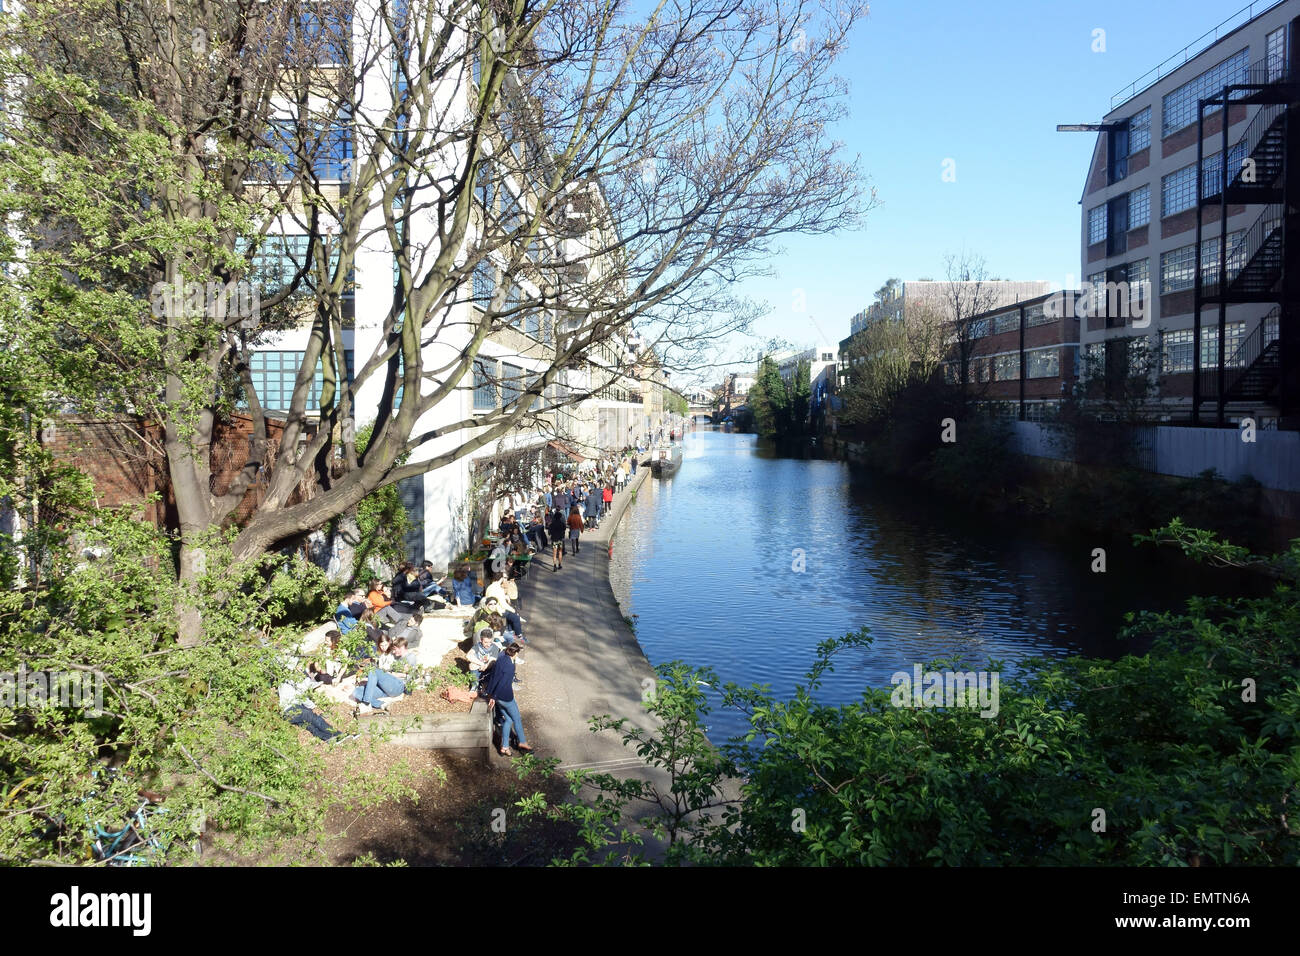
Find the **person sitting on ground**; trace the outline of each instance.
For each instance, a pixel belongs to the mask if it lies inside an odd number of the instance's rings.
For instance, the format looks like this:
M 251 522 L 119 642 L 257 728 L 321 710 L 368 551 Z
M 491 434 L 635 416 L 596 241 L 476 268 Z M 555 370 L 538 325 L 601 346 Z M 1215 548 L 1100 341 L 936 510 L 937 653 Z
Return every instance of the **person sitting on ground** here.
M 458 567 L 453 574 L 452 586 L 457 605 L 470 606 L 477 604 L 481 597 L 474 587 L 474 581 L 469 578 L 468 570 L 464 567 Z
M 393 640 L 405 640 L 410 648 L 415 649 L 419 647 L 423 636 L 422 625 L 425 616 L 418 612 L 409 619 L 405 625 L 392 631 Z
M 374 652 L 373 659 L 376 665 L 383 670 L 387 671 L 391 670 L 393 656 L 391 651 L 392 645 L 392 638 L 385 632 L 377 637 Z
M 490 622 L 493 614 L 499 615 L 510 630 L 520 641 L 524 641 L 522 625 L 524 621 L 515 610 L 507 605 L 496 596 L 485 596 L 480 614 L 482 619 Z
M 497 575 L 485 592 L 485 597 L 494 596 L 498 597 L 502 605 L 511 610 L 516 611 L 520 609 L 520 603 L 518 586 L 506 572 Z
M 472 680 L 471 690 L 478 691 L 482 674 L 497 659 L 504 647 L 497 634 L 487 622 L 482 622 L 483 626 L 477 631 L 476 640 L 468 655 L 469 661 L 469 669 Z
M 370 583 L 370 590 L 366 597 L 372 609 L 377 620 L 385 624 L 402 624 L 410 615 L 410 609 L 395 606 L 391 595 L 378 579 L 373 579 Z
M 331 741 L 343 738 L 343 734 L 332 726 L 318 710 L 306 695 L 315 681 L 309 678 L 299 681 L 286 681 L 281 684 L 278 691 L 281 710 L 290 724 L 305 728 L 314 736 L 323 741 Z
M 356 611 L 359 596 L 359 592 L 351 592 L 340 603 L 334 614 L 334 619 L 338 624 L 338 629 L 341 634 L 347 634 L 358 625 L 360 616 L 366 611 L 365 603 L 360 603 L 360 612 Z
M 409 608 L 411 613 L 422 609 L 431 602 L 426 598 L 420 585 L 415 567 L 408 561 L 400 566 L 392 584 L 392 593 L 394 600 L 394 607 L 400 609 Z
M 381 702 L 380 697 L 399 697 L 409 692 L 405 681 L 401 677 L 376 666 L 370 669 L 366 676 L 364 687 L 358 686 L 353 695 L 353 699 L 376 710 L 385 710 L 386 706 Z
M 405 637 L 395 637 L 391 643 L 389 652 L 392 658 L 389 669 L 394 672 L 411 672 L 418 668 L 418 654 L 409 645 Z
M 364 589 L 358 587 L 353 597 L 349 599 L 349 605 L 353 617 L 359 621 L 368 613 L 373 616 L 373 605 L 366 596 Z
M 417 580 L 421 588 L 423 595 L 436 601 L 441 600 L 443 604 L 453 603 L 454 599 L 450 592 L 443 586 L 447 577 L 435 578 L 432 561 L 424 560 L 417 576 Z

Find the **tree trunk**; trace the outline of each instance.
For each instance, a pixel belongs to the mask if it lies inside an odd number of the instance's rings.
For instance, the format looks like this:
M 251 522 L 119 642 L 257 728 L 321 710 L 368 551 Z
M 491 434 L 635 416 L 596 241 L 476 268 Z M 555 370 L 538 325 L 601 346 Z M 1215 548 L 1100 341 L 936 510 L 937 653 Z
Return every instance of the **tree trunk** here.
M 206 553 L 188 541 L 183 533 L 178 565 L 180 585 L 177 624 L 177 640 L 181 647 L 191 648 L 199 644 L 202 634 L 202 616 L 199 609 L 190 599 L 194 583 L 206 573 Z
M 328 577 L 332 583 L 345 585 L 351 582 L 357 573 L 356 562 L 356 547 L 360 540 L 360 530 L 356 515 L 356 508 L 351 508 L 338 519 L 336 529 L 331 537 L 332 555 Z

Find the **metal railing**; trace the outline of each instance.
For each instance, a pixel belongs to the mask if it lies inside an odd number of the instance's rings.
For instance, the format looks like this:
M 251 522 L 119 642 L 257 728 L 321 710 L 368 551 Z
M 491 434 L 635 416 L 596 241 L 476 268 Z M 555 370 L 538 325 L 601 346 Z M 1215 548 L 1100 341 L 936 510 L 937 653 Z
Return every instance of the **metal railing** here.
M 1148 88 L 1192 59 L 1228 33 L 1282 2 L 1284 0 L 1255 0 L 1227 18 L 1213 28 L 1112 96 L 1111 109 Z
M 1247 166 L 1243 159 L 1251 157 L 1266 133 L 1287 108 L 1285 104 L 1265 104 L 1259 109 L 1245 133 L 1233 148 L 1233 152 L 1243 158 L 1235 175 L 1231 176 L 1228 184 L 1237 185 L 1245 173 Z
M 1249 67 L 1244 83 L 1251 86 L 1266 86 L 1289 81 L 1291 71 L 1286 52 L 1275 52 L 1264 57 L 1257 61 Z
M 1258 326 L 1238 346 L 1224 364 L 1225 370 L 1231 369 L 1231 374 L 1225 372 L 1224 387 L 1225 394 L 1229 394 L 1268 347 L 1278 338 L 1279 332 L 1280 307 L 1276 307 L 1258 322 Z M 1218 397 L 1218 365 L 1201 369 L 1201 395 L 1207 397 Z M 1217 336 L 1217 327 L 1203 330 L 1203 336 L 1207 331 Z
M 1282 203 L 1266 205 L 1260 215 L 1239 240 L 1228 249 L 1226 276 L 1218 276 L 1218 254 L 1216 249 L 1214 257 L 1215 276 L 1202 282 L 1203 295 L 1216 296 L 1235 281 L 1255 257 L 1275 228 L 1282 223 Z

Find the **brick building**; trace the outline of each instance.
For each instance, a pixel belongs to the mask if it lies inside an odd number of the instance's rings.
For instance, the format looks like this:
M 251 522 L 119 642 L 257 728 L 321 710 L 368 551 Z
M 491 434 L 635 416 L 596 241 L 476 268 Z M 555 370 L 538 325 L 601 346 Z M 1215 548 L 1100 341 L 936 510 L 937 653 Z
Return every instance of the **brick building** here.
M 1054 416 L 1063 398 L 1071 393 L 1078 375 L 1079 323 L 1077 313 L 1078 291 L 1049 293 L 987 311 L 969 320 L 971 349 L 969 379 L 980 404 L 993 411 L 1011 414 L 1022 420 L 1040 420 Z M 955 345 L 942 364 L 945 381 L 955 385 L 960 379 L 960 359 Z

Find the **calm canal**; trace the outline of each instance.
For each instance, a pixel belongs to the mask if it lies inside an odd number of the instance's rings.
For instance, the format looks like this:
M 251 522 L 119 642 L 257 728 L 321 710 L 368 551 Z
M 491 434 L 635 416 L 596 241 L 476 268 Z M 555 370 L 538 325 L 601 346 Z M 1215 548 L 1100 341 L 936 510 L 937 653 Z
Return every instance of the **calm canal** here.
M 1014 668 L 1028 658 L 1079 654 L 1114 657 L 1127 649 L 1115 636 L 1127 610 L 1179 608 L 1188 593 L 1222 589 L 1223 580 L 1149 546 L 1136 549 L 1121 540 L 1072 539 L 948 508 L 923 492 L 863 479 L 841 461 L 777 458 L 752 435 L 720 433 L 703 427 L 686 437 L 683 465 L 671 480 L 646 479 L 615 537 L 610 579 L 624 614 L 637 616 L 637 638 L 653 665 L 676 659 L 714 668 L 723 681 L 769 684 L 777 696 L 789 696 L 810 666 L 818 642 L 867 626 L 874 640 L 870 648 L 842 653 L 818 696 L 831 703 L 854 701 L 867 686 L 888 687 L 891 674 L 934 659 L 959 657 L 972 669 L 984 669 L 991 658 Z M 741 717 L 715 709 L 708 722 L 716 740 L 743 729 Z M 1107 547 L 1107 573 L 1091 573 L 1092 547 Z M 795 570 L 801 550 L 804 570 Z

